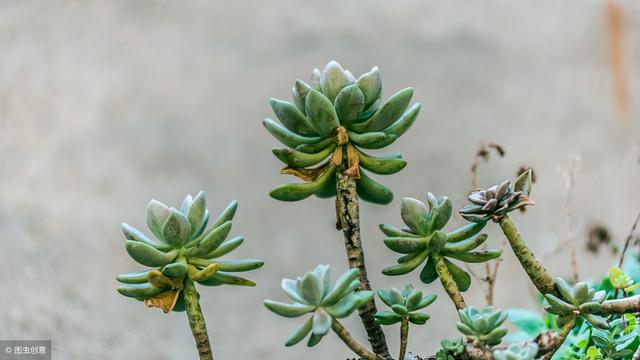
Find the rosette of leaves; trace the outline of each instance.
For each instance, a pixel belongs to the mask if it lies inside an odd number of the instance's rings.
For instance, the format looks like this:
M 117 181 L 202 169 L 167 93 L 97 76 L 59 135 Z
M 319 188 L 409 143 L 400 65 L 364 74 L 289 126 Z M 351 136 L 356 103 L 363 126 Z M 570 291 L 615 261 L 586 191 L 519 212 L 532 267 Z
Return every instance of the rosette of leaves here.
M 469 263 L 478 263 L 497 258 L 502 254 L 500 250 L 474 250 L 484 243 L 487 238 L 487 234 L 478 234 L 484 227 L 486 223 L 472 223 L 446 233 L 442 230 L 449 220 L 452 212 L 452 203 L 450 199 L 444 196 L 437 198 L 431 193 L 427 194 L 428 209 L 422 201 L 411 198 L 404 198 L 401 205 L 401 215 L 406 227 L 401 229 L 384 223 L 379 227 L 385 235 L 384 243 L 389 249 L 403 255 L 398 259 L 398 263 L 383 270 L 383 274 L 393 276 L 409 273 L 426 261 L 419 278 L 425 283 L 430 284 L 439 277 L 438 263 L 442 263 L 451 275 L 460 291 L 465 291 L 470 287 L 471 279 L 470 274 L 448 259 L 453 259 Z
M 437 352 L 435 356 L 436 360 L 452 360 L 460 358 L 465 352 L 465 348 L 463 339 L 464 338 L 460 337 L 451 341 L 446 339 L 441 341 L 441 345 L 442 349 Z
M 628 276 L 623 270 L 618 267 L 612 266 L 609 272 L 609 279 L 613 288 L 617 290 L 622 290 L 626 294 L 634 291 L 640 287 L 640 283 L 635 283 L 633 279 Z
M 267 130 L 286 147 L 272 149 L 275 156 L 287 165 L 281 172 L 299 177 L 304 183 L 285 184 L 275 188 L 270 194 L 273 198 L 284 201 L 298 201 L 314 195 L 324 199 L 336 196 L 336 171 L 344 165 L 346 175 L 356 179 L 357 195 L 365 201 L 387 205 L 394 196 L 388 188 L 370 178 L 363 169 L 379 175 L 393 174 L 403 169 L 406 163 L 398 153 L 380 157 L 367 154 L 364 150 L 385 148 L 406 132 L 414 122 L 420 110 L 420 104 L 409 105 L 413 92 L 413 88 L 406 88 L 391 96 L 386 102 L 382 103 L 382 81 L 377 67 L 357 78 L 335 61 L 330 61 L 322 72 L 315 68 L 310 84 L 298 79 L 293 86 L 293 102 L 271 98 L 271 106 L 280 123 L 268 118 L 263 123 Z
M 522 173 L 517 179 L 513 188 L 509 180 L 505 181 L 499 185 L 495 185 L 487 189 L 477 189 L 468 196 L 468 199 L 472 204 L 466 206 L 458 212 L 467 220 L 474 222 L 484 222 L 491 220 L 498 222 L 508 213 L 512 211 L 535 203 L 529 198 L 532 182 L 532 173 L 530 169 Z
M 495 308 L 491 306 L 479 309 L 470 306 L 466 308 L 458 310 L 460 321 L 457 325 L 458 330 L 465 335 L 474 340 L 475 344 L 483 346 L 494 346 L 500 343 L 502 339 L 507 333 L 507 329 L 501 326 L 503 322 L 507 319 L 507 313 Z
M 356 291 L 361 286 L 358 279 L 359 269 L 352 269 L 340 276 L 336 281 L 333 288 L 330 284 L 330 270 L 328 265 L 318 265 L 314 270 L 295 280 L 291 279 L 283 279 L 281 286 L 286 295 L 295 302 L 290 304 L 272 300 L 265 300 L 264 305 L 273 312 L 284 317 L 293 318 L 309 314 L 310 315 L 302 325 L 293 332 L 286 342 L 284 346 L 292 346 L 300 342 L 311 332 L 307 345 L 311 347 L 316 345 L 329 331 L 332 327 L 334 320 L 344 318 L 348 316 L 371 300 L 374 292 L 368 291 Z
M 156 240 L 136 228 L 126 223 L 122 223 L 122 229 L 126 238 L 125 245 L 126 250 L 133 260 L 150 268 L 143 271 L 118 275 L 117 280 L 123 284 L 116 289 L 122 295 L 144 301 L 147 306 L 161 307 L 165 312 L 185 310 L 184 287 L 187 278 L 200 284 L 208 286 L 230 285 L 255 286 L 252 281 L 237 276 L 232 273 L 257 269 L 263 265 L 262 261 L 255 259 L 231 260 L 218 259 L 236 249 L 243 241 L 242 236 L 225 241 L 231 229 L 233 217 L 239 204 L 233 200 L 214 222 L 209 222 L 209 212 L 206 208 L 205 194 L 201 191 L 194 197 L 187 195 L 179 209 L 169 207 L 154 199 L 147 205 L 146 224 Z
M 407 318 L 409 322 L 418 325 L 424 324 L 430 318 L 428 314 L 418 311 L 432 304 L 436 299 L 438 295 L 432 294 L 424 296 L 421 290 L 416 290 L 412 285 L 406 285 L 401 291 L 393 287 L 388 290 L 382 289 L 378 290 L 378 295 L 383 302 L 392 309 L 389 311 L 379 311 L 375 316 L 377 322 L 383 325 L 392 325 L 398 323 Z
M 538 345 L 534 342 L 527 342 L 529 343 L 517 344 L 513 344 L 509 345 L 506 349 L 502 350 L 495 350 L 493 353 L 495 360 L 534 360 L 537 354 L 538 350 Z
M 552 294 L 544 294 L 545 298 L 548 304 L 545 308 L 547 312 L 558 315 L 557 322 L 558 326 L 562 327 L 572 319 L 581 316 L 594 327 L 600 328 L 605 330 L 609 328 L 607 321 L 603 317 L 596 315 L 600 308 L 601 303 L 605 300 L 606 293 L 604 290 L 596 291 L 583 282 L 578 282 L 572 287 L 563 279 L 559 277 L 555 279 L 556 287 L 562 299 Z

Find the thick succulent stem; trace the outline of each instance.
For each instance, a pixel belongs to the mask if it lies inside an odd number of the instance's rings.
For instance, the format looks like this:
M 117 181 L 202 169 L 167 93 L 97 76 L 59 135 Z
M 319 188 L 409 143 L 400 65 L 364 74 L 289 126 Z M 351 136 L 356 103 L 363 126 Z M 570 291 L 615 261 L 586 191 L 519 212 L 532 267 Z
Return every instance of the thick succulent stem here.
M 404 360 L 406 356 L 406 352 L 408 340 L 409 326 L 409 320 L 408 316 L 404 316 L 401 324 L 400 333 L 400 350 L 398 360 Z
M 356 268 L 360 270 L 359 278 L 361 290 L 372 290 L 367 275 L 365 264 L 363 248 L 360 236 L 359 203 L 354 179 L 344 174 L 342 169 L 336 172 L 337 188 L 336 204 L 337 222 L 337 228 L 343 232 L 348 260 L 350 268 Z M 381 327 L 375 320 L 375 314 L 378 312 L 373 298 L 368 304 L 359 309 L 359 314 L 374 352 L 388 359 L 391 359 L 388 349 L 384 333 Z
M 190 327 L 195 340 L 200 360 L 213 360 L 213 355 L 209 339 L 203 314 L 199 302 L 199 295 L 195 288 L 193 280 L 188 277 L 185 281 L 184 287 L 185 305 Z
M 619 299 L 608 300 L 603 302 L 600 307 L 599 312 L 601 314 L 620 314 L 635 313 L 640 312 L 640 295 L 635 295 L 635 296 Z
M 542 294 L 551 294 L 558 295 L 554 280 L 550 274 L 536 258 L 534 254 L 527 245 L 517 230 L 515 225 L 506 214 L 499 222 L 500 227 L 508 240 L 514 253 L 534 285 Z
M 562 328 L 555 341 L 553 347 L 540 359 L 546 360 L 551 359 L 555 353 L 561 346 L 564 342 L 568 335 L 575 325 L 576 319 L 574 318 L 565 324 Z
M 343 327 L 341 323 L 334 319 L 332 325 L 332 329 L 347 346 L 355 353 L 363 359 L 368 360 L 374 360 L 385 359 L 380 357 L 367 349 L 356 341 L 350 334 L 347 329 Z
M 435 263 L 436 271 L 441 282 L 445 290 L 453 302 L 455 306 L 458 310 L 466 308 L 466 304 L 453 277 L 447 268 L 446 264 L 443 258 L 438 255 L 434 254 L 430 256 L 432 256 Z

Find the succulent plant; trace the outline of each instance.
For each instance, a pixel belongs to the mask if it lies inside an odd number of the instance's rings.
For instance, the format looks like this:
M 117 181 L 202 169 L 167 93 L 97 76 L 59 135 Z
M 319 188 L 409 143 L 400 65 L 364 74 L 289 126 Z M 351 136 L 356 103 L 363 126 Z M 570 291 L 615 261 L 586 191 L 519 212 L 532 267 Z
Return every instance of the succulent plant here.
M 266 299 L 263 304 L 270 310 L 279 315 L 291 318 L 298 317 L 308 314 L 312 314 L 288 339 L 284 345 L 291 346 L 300 342 L 311 332 L 307 345 L 311 347 L 317 344 L 332 327 L 334 320 L 347 317 L 372 299 L 374 294 L 370 291 L 356 291 L 361 285 L 357 278 L 360 271 L 356 269 L 349 270 L 337 279 L 334 286 L 330 286 L 330 269 L 328 265 L 318 265 L 314 270 L 295 280 L 291 279 L 283 279 L 281 285 L 284 293 L 295 302 L 291 304 Z
M 596 291 L 588 286 L 585 282 L 578 282 L 572 288 L 563 278 L 557 277 L 555 280 L 556 287 L 562 299 L 552 294 L 544 294 L 545 298 L 548 304 L 545 308 L 547 312 L 558 315 L 557 322 L 560 327 L 576 317 L 581 316 L 592 325 L 605 330 L 609 328 L 607 321 L 602 317 L 595 314 L 600 310 L 600 306 L 605 299 L 606 293 L 604 290 Z
M 483 262 L 500 257 L 501 250 L 488 250 L 472 251 L 481 245 L 487 238 L 486 234 L 477 235 L 484 227 L 486 223 L 472 223 L 447 233 L 442 230 L 449 220 L 452 212 L 452 204 L 450 198 L 444 197 L 436 198 L 432 193 L 428 193 L 427 198 L 429 210 L 422 201 L 411 198 L 404 198 L 401 207 L 401 216 L 407 228 L 400 229 L 391 225 L 383 224 L 379 227 L 385 235 L 384 243 L 390 249 L 404 255 L 398 259 L 398 264 L 384 269 L 383 274 L 393 276 L 409 273 L 427 261 L 420 275 L 420 279 L 425 283 L 429 284 L 439 277 L 436 263 L 442 261 L 446 266 L 460 291 L 465 291 L 469 288 L 471 279 L 468 273 L 447 258 L 474 263 Z
M 609 279 L 613 288 L 618 290 L 622 290 L 626 293 L 632 292 L 640 287 L 640 283 L 637 283 L 622 270 L 618 267 L 612 266 L 609 272 Z
M 533 342 L 530 342 L 522 344 L 513 344 L 509 345 L 506 349 L 502 350 L 495 350 L 493 353 L 495 360 L 534 360 L 536 355 L 538 351 L 538 347 L 537 343 Z
M 378 322 L 383 325 L 392 325 L 400 322 L 406 317 L 410 323 L 420 325 L 425 324 L 430 317 L 427 314 L 417 311 L 426 307 L 435 301 L 437 296 L 434 294 L 423 296 L 422 291 L 416 289 L 411 285 L 406 285 L 401 291 L 393 287 L 388 290 L 382 289 L 378 290 L 378 295 L 383 302 L 392 309 L 389 311 L 381 311 L 377 313 L 375 317 Z
M 462 337 L 458 337 L 457 339 L 451 340 L 446 339 L 441 341 L 441 345 L 442 349 L 437 352 L 435 356 L 436 360 L 453 360 L 460 357 L 465 351 L 464 341 Z
M 323 198 L 333 197 L 336 193 L 336 180 L 335 173 L 343 164 L 347 168 L 345 173 L 356 180 L 358 197 L 369 202 L 387 204 L 392 200 L 393 194 L 389 189 L 370 178 L 362 169 L 381 175 L 393 174 L 403 169 L 406 164 L 399 154 L 377 157 L 365 153 L 362 149 L 378 149 L 389 145 L 406 132 L 416 119 L 420 109 L 420 103 L 408 108 L 413 92 L 412 88 L 402 89 L 381 105 L 382 83 L 377 66 L 357 79 L 335 61 L 330 61 L 322 71 L 314 69 L 310 85 L 298 79 L 293 87 L 293 103 L 272 98 L 271 106 L 280 123 L 268 118 L 263 123 L 267 130 L 286 147 L 273 149 L 275 156 L 287 165 L 281 173 L 295 175 L 305 182 L 280 185 L 270 192 L 271 196 L 281 201 L 298 201 L 313 195 Z
M 126 223 L 122 223 L 122 229 L 126 238 L 125 247 L 129 255 L 137 262 L 151 268 L 143 271 L 118 275 L 117 280 L 123 284 L 116 289 L 122 295 L 144 301 L 147 306 L 161 307 L 165 312 L 185 310 L 183 286 L 187 277 L 201 285 L 214 286 L 226 284 L 232 285 L 255 286 L 251 281 L 234 275 L 231 273 L 256 269 L 262 266 L 263 262 L 255 259 L 233 260 L 217 260 L 235 249 L 244 241 L 240 236 L 224 242 L 231 229 L 231 221 L 237 209 L 237 201 L 232 201 L 216 220 L 207 228 L 209 221 L 209 212 L 206 208 L 205 194 L 201 191 L 194 197 L 187 195 L 179 209 L 171 208 L 153 199 L 147 206 L 146 220 L 148 228 L 157 240 L 152 239 L 136 228 Z
M 479 309 L 471 306 L 466 308 L 458 310 L 459 317 L 461 321 L 457 323 L 458 330 L 469 337 L 473 339 L 475 343 L 485 346 L 494 346 L 500 343 L 502 339 L 507 333 L 507 328 L 500 326 L 507 318 L 507 313 L 495 308 L 491 306 Z
M 535 203 L 529 197 L 532 181 L 532 172 L 529 170 L 520 175 L 517 179 L 513 188 L 509 180 L 505 181 L 499 185 L 494 185 L 486 190 L 478 189 L 471 193 L 467 198 L 472 204 L 466 206 L 458 212 L 467 220 L 474 222 L 484 222 L 491 220 L 498 222 L 509 212 Z

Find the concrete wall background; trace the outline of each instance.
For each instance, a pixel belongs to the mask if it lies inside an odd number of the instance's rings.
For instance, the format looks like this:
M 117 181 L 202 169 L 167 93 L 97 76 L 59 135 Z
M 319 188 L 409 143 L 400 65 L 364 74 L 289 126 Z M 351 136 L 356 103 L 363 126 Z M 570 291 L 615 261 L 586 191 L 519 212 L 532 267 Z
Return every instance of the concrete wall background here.
M 515 220 L 534 248 L 545 253 L 564 237 L 566 195 L 563 171 L 569 166 L 571 153 L 582 156 L 572 212 L 580 254 L 579 269 L 584 279 L 605 273 L 614 257 L 605 253 L 597 257 L 583 252 L 585 227 L 594 219 L 607 225 L 620 244 L 640 207 L 638 125 L 640 82 L 640 5 L 630 0 L 619 3 L 626 16 L 626 62 L 631 104 L 627 121 L 618 117 L 613 97 L 603 1 L 470 2 L 446 1 L 293 2 L 206 1 L 179 2 L 157 1 L 3 1 L 0 5 L 0 200 L 0 338 L 53 338 L 56 359 L 195 359 L 195 350 L 184 314 L 163 315 L 115 293 L 115 274 L 140 268 L 124 253 L 119 225 L 122 220 L 143 227 L 145 205 L 151 197 L 176 205 L 185 194 L 205 190 L 213 213 L 235 198 L 241 202 L 233 230 L 248 239 L 234 256 L 263 258 L 267 266 L 249 276 L 258 282 L 257 289 L 203 288 L 202 301 L 216 353 L 219 359 L 344 358 L 350 353 L 331 335 L 309 353 L 303 345 L 286 350 L 281 344 L 300 321 L 277 318 L 260 305 L 264 298 L 285 298 L 279 289 L 280 278 L 300 275 L 320 263 L 331 263 L 335 275 L 347 268 L 340 236 L 334 229 L 332 202 L 314 199 L 288 205 L 268 198 L 267 192 L 288 179 L 278 174 L 280 164 L 269 151 L 277 143 L 259 124 L 270 115 L 268 96 L 288 98 L 291 83 L 334 58 L 358 75 L 376 64 L 381 67 L 387 96 L 404 86 L 415 86 L 415 100 L 424 104 L 421 116 L 410 132 L 388 150 L 402 152 L 410 164 L 402 173 L 380 179 L 394 190 L 397 199 L 389 206 L 362 205 L 363 232 L 372 282 L 378 287 L 413 283 L 442 297 L 429 310 L 432 316 L 428 326 L 411 330 L 410 348 L 422 354 L 434 352 L 440 339 L 455 336 L 455 312 L 438 284 L 420 286 L 417 274 L 391 279 L 380 276 L 380 270 L 395 261 L 395 255 L 382 245 L 378 222 L 400 224 L 399 199 L 403 196 L 423 197 L 427 191 L 451 196 L 460 207 L 469 186 L 468 169 L 480 141 L 494 141 L 504 146 L 508 155 L 481 168 L 479 178 L 481 186 L 512 177 L 520 164 L 532 165 L 539 175 L 533 195 L 538 205 Z M 527 280 L 508 250 L 498 280 L 496 306 L 537 307 Z M 554 274 L 569 274 L 568 254 L 563 252 L 547 262 Z M 483 305 L 483 292 L 476 280 L 468 296 L 471 303 Z M 360 340 L 364 336 L 355 318 L 345 323 Z M 499 247 L 503 237 L 493 229 L 489 232 L 491 244 Z M 397 347 L 396 328 L 387 329 L 393 349 Z

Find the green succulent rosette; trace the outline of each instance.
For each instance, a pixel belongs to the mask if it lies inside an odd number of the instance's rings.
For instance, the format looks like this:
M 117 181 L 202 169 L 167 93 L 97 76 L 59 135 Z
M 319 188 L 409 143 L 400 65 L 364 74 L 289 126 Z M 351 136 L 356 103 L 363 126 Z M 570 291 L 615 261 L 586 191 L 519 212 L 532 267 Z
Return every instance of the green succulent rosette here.
M 507 333 L 507 329 L 501 326 L 507 318 L 507 313 L 495 308 L 491 306 L 479 309 L 470 306 L 466 308 L 458 310 L 460 320 L 457 324 L 458 330 L 465 335 L 474 340 L 476 344 L 484 346 L 493 346 L 498 345 Z
M 588 322 L 595 327 L 607 330 L 609 326 L 605 318 L 597 315 L 606 296 L 605 290 L 597 291 L 590 287 L 584 282 L 578 282 L 572 287 L 563 279 L 559 277 L 555 279 L 556 287 L 562 299 L 552 294 L 544 294 L 545 298 L 548 304 L 544 309 L 548 312 L 558 316 L 557 321 L 558 326 L 562 326 L 567 323 L 572 319 L 582 316 Z
M 451 340 L 446 339 L 441 341 L 441 349 L 436 353 L 435 358 L 437 360 L 454 360 L 461 357 L 465 352 L 465 346 L 464 341 L 462 337 L 458 337 L 457 339 Z
M 225 241 L 231 230 L 232 220 L 238 205 L 237 201 L 232 201 L 216 220 L 210 223 L 204 194 L 202 191 L 194 197 L 187 195 L 178 210 L 153 199 L 147 206 L 146 219 L 147 225 L 155 240 L 136 228 L 126 223 L 122 223 L 122 229 L 126 238 L 125 247 L 131 258 L 140 264 L 150 268 L 143 271 L 118 275 L 116 279 L 123 284 L 116 289 L 122 295 L 143 301 L 147 306 L 160 307 L 166 312 L 175 311 L 184 311 L 184 300 L 183 285 L 187 277 L 200 284 L 208 286 L 230 285 L 255 286 L 252 281 L 237 276 L 232 273 L 253 270 L 261 267 L 263 262 L 256 259 L 226 260 L 218 259 L 236 249 L 244 240 L 241 236 Z
M 510 344 L 506 349 L 500 350 L 495 350 L 493 353 L 495 360 L 535 360 L 539 348 L 537 343 L 533 342 L 529 342 L 522 344 Z
M 290 304 L 272 300 L 265 300 L 264 305 L 270 310 L 279 315 L 289 318 L 299 317 L 307 314 L 311 314 L 302 325 L 293 332 L 286 342 L 284 346 L 292 346 L 300 342 L 311 332 L 307 343 L 309 347 L 315 346 L 331 330 L 334 319 L 339 319 L 347 317 L 355 311 L 369 302 L 373 297 L 373 291 L 358 291 L 361 283 L 358 279 L 359 269 L 352 269 L 340 276 L 332 287 L 330 283 L 330 269 L 328 265 L 318 265 L 314 270 L 295 280 L 291 279 L 283 279 L 281 286 L 286 295 L 295 302 Z
M 281 173 L 295 175 L 305 182 L 280 185 L 269 193 L 273 198 L 284 201 L 298 201 L 314 195 L 324 199 L 336 196 L 336 172 L 344 165 L 346 174 L 355 179 L 358 196 L 363 200 L 384 205 L 392 201 L 393 195 L 389 189 L 369 177 L 364 170 L 381 175 L 393 174 L 403 169 L 406 164 L 399 153 L 378 157 L 367 154 L 363 149 L 378 149 L 388 146 L 407 131 L 414 122 L 420 110 L 420 104 L 409 105 L 414 89 L 408 88 L 401 90 L 382 103 L 382 81 L 377 67 L 357 78 L 335 61 L 330 61 L 322 72 L 315 68 L 310 85 L 298 79 L 293 87 L 293 103 L 273 98 L 269 102 L 279 122 L 267 118 L 263 123 L 267 130 L 286 147 L 273 149 L 274 155 L 287 165 Z
M 397 260 L 398 264 L 388 267 L 382 271 L 384 275 L 394 276 L 406 274 L 414 270 L 426 261 L 420 276 L 421 281 L 427 284 L 433 283 L 439 276 L 435 265 L 441 260 L 445 265 L 460 291 L 465 291 L 470 287 L 471 277 L 467 272 L 454 263 L 450 259 L 471 263 L 485 262 L 497 258 L 502 254 L 500 250 L 474 250 L 484 243 L 487 238 L 486 234 L 478 234 L 484 227 L 486 223 L 471 223 L 447 233 L 442 230 L 448 222 L 452 213 L 452 203 L 450 199 L 444 196 L 437 198 L 431 193 L 427 194 L 428 209 L 422 201 L 411 198 L 404 198 L 401 207 L 401 215 L 406 227 L 401 229 L 384 223 L 379 227 L 385 235 L 384 243 L 389 249 L 403 255 Z
M 517 179 L 513 188 L 509 180 L 505 181 L 499 185 L 495 185 L 485 190 L 481 189 L 477 189 L 468 196 L 468 199 L 472 204 L 466 206 L 458 212 L 467 220 L 473 222 L 485 222 L 492 220 L 498 223 L 507 213 L 534 203 L 529 197 L 532 184 L 532 173 L 530 169 L 521 174 Z
M 437 296 L 434 294 L 423 296 L 422 291 L 416 289 L 411 285 L 407 285 L 401 290 L 392 287 L 388 290 L 381 289 L 377 291 L 379 298 L 392 309 L 389 311 L 379 311 L 375 316 L 376 321 L 383 325 L 392 325 L 398 323 L 407 318 L 409 322 L 418 325 L 423 325 L 430 317 L 428 314 L 418 311 L 430 305 L 436 300 Z

